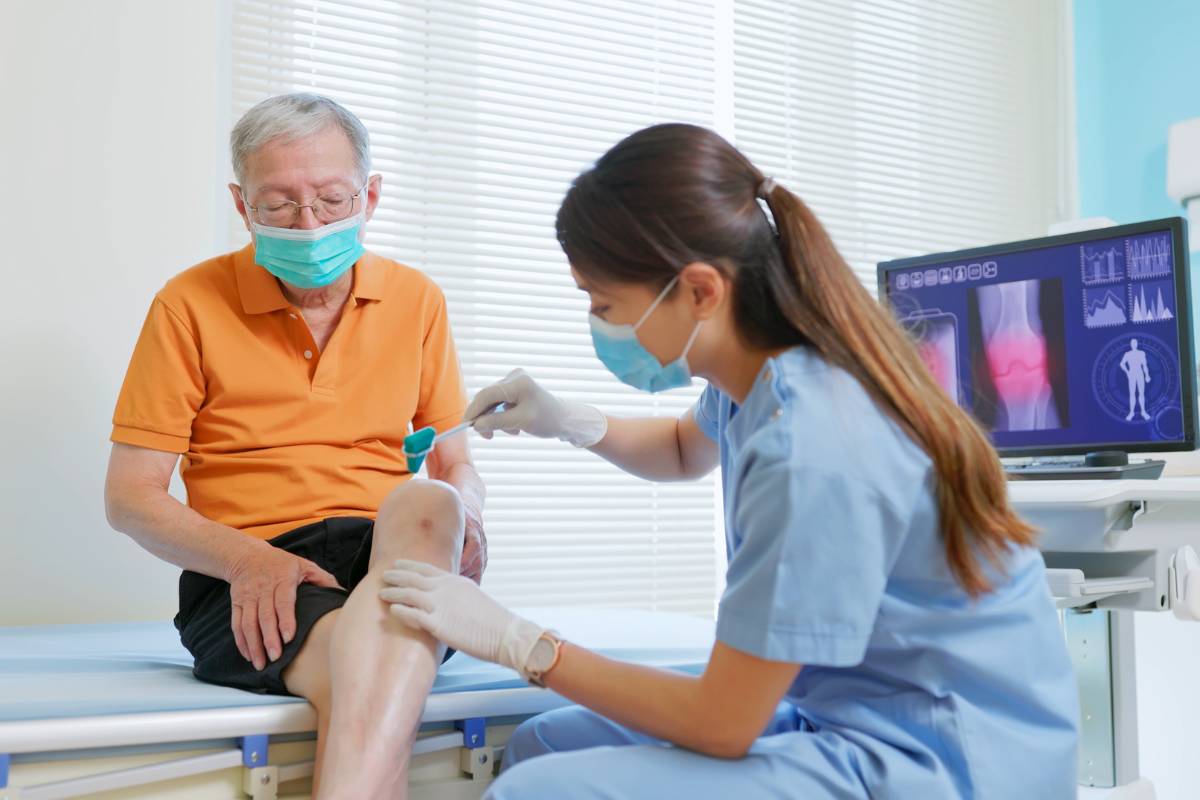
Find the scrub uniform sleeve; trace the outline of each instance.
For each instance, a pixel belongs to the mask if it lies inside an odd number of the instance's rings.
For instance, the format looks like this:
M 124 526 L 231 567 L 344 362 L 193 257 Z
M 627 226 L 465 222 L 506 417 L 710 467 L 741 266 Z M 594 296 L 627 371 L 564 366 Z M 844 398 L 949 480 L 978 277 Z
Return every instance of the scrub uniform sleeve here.
M 708 384 L 692 409 L 694 419 L 701 431 L 709 438 L 714 441 L 719 441 L 718 424 L 719 415 L 720 393 L 712 384 Z
M 421 352 L 420 377 L 418 404 L 412 423 L 414 431 L 432 424 L 439 433 L 461 422 L 467 406 L 463 381 L 444 296 L 440 290 L 436 289 L 429 305 Z
M 193 331 L 182 315 L 174 310 L 160 297 L 156 297 L 147 315 L 130 361 L 114 412 L 111 441 L 167 452 L 183 453 L 188 450 L 193 422 L 204 400 L 206 391 L 199 345 Z
M 739 510 L 733 524 L 741 539 L 729 562 L 726 589 L 719 604 L 717 638 L 729 646 L 767 660 L 830 666 L 854 666 L 862 661 L 873 630 L 889 573 L 906 528 L 870 485 L 823 466 L 794 465 L 779 461 L 761 466 L 751 463 L 738 478 Z

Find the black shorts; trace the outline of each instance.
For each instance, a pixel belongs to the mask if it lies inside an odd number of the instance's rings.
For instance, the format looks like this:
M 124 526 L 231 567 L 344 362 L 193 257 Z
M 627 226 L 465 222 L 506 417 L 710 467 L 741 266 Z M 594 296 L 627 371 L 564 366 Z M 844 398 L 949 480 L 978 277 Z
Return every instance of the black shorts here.
M 229 583 L 191 571 L 183 571 L 179 584 L 179 611 L 174 620 L 182 642 L 194 658 L 194 675 L 202 681 L 265 694 L 289 695 L 281 676 L 302 646 L 313 626 L 323 615 L 344 605 L 350 593 L 367 574 L 372 544 L 374 521 L 368 518 L 334 517 L 284 533 L 270 540 L 269 544 L 313 562 L 333 575 L 345 591 L 303 583 L 296 588 L 296 631 L 292 641 L 284 645 L 280 657 L 260 671 L 238 651 L 231 626 L 232 612 Z M 453 653 L 447 648 L 446 659 Z

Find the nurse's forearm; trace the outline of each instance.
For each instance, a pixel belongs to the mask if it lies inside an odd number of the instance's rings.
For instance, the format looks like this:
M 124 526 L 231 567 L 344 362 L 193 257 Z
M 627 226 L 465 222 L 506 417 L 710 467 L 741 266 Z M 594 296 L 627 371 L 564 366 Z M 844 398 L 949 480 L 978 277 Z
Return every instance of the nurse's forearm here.
M 679 420 L 674 418 L 644 418 L 624 419 L 609 416 L 607 433 L 601 441 L 589 449 L 625 471 L 642 478 L 655 481 L 678 481 L 691 477 L 685 471 L 679 443 L 678 428 Z

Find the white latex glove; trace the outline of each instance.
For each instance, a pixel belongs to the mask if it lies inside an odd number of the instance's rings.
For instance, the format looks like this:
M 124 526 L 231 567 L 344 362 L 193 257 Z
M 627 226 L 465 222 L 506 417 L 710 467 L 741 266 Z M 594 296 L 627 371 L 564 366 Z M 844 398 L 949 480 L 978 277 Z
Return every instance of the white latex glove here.
M 380 598 L 391 604 L 390 612 L 408 625 L 425 631 L 449 646 L 479 659 L 498 663 L 515 670 L 528 680 L 527 661 L 537 641 L 546 629 L 507 610 L 467 577 L 452 574 L 424 562 L 399 559 L 394 562 L 393 569 L 384 572 L 384 582 L 390 585 L 381 590 Z
M 597 408 L 580 403 L 563 401 L 544 389 L 521 369 L 515 369 L 502 380 L 481 390 L 470 403 L 464 415 L 464 419 L 473 420 L 475 430 L 489 440 L 497 429 L 514 435 L 523 432 L 542 438 L 556 438 L 578 447 L 589 447 L 602 440 L 607 431 L 607 419 Z M 504 411 L 480 416 L 484 411 L 502 401 L 508 406 Z

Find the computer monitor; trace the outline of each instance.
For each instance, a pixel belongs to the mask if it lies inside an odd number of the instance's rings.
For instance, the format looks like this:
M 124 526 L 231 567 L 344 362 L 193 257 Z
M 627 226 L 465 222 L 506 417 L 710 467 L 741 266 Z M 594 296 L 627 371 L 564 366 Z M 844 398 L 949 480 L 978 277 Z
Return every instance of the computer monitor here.
M 1185 222 L 1181 217 L 1161 220 L 887 262 L 878 265 L 879 295 L 916 339 L 926 365 L 946 392 L 985 428 L 1001 456 L 1067 456 L 1099 451 L 1153 452 L 1196 449 L 1196 381 Z

